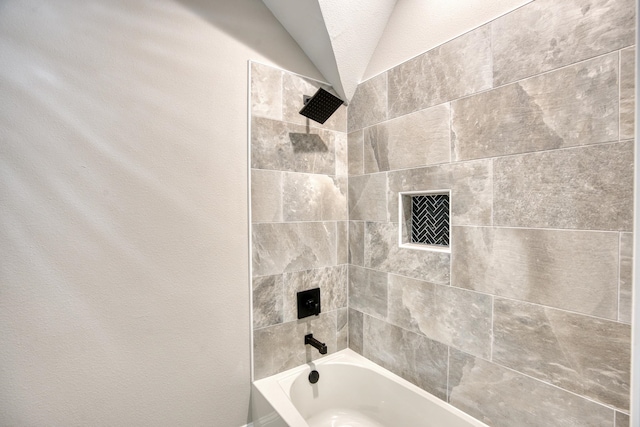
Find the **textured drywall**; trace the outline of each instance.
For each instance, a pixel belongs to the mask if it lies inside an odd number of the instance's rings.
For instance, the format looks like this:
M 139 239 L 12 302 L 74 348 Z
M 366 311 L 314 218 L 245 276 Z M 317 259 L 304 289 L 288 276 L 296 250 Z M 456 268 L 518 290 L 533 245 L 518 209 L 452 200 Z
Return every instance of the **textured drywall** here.
M 247 59 L 255 59 L 318 78 L 320 73 L 260 1 L 211 2 L 192 0 L 67 0 L 63 1 L 9 0 L 0 3 L 0 330 L 0 425 L 238 426 L 248 422 L 250 385 L 250 345 L 247 192 Z
M 429 50 L 517 8 L 533 0 L 450 0 L 446 1 L 432 0 L 398 0 L 393 12 L 363 75 L 361 81 L 366 80 L 391 68 L 411 58 Z

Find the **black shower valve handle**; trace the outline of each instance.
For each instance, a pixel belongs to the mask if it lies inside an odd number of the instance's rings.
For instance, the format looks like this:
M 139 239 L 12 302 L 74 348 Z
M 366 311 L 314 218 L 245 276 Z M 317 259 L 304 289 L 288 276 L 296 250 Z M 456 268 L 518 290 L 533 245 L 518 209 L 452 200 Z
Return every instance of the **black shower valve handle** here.
M 319 315 L 319 304 L 316 300 L 312 299 L 308 299 L 306 303 L 306 306 L 311 309 L 312 309 L 316 312 L 316 316 Z

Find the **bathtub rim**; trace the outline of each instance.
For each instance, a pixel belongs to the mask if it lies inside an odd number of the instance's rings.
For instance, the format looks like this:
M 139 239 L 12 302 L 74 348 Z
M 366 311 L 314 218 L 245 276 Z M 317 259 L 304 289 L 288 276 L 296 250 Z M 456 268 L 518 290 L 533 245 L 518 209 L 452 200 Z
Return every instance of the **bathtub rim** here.
M 253 382 L 253 385 L 269 403 L 275 412 L 291 427 L 307 427 L 308 423 L 296 408 L 289 395 L 289 391 L 294 381 L 302 374 L 323 365 L 335 364 L 350 365 L 369 369 L 380 375 L 397 383 L 424 398 L 431 403 L 444 410 L 451 412 L 476 427 L 490 427 L 484 423 L 445 401 L 440 399 L 352 350 L 347 348 L 327 356 Z

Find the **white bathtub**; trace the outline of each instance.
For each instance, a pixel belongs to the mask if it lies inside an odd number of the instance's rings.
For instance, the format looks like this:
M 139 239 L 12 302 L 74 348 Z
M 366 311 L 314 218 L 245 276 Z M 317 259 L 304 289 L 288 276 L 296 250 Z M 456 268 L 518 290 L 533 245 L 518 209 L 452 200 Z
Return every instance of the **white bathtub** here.
M 306 364 L 253 383 L 252 408 L 254 427 L 337 427 L 341 426 L 358 427 L 488 427 L 481 422 L 354 352 L 346 349 L 310 364 Z M 315 368 L 321 376 L 316 384 L 311 384 L 308 379 L 309 372 Z

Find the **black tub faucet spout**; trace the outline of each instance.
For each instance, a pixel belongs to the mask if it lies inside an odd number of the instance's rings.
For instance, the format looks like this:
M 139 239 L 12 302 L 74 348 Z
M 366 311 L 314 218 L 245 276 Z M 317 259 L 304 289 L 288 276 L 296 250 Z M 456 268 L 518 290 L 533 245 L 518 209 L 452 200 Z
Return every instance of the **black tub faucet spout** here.
M 327 348 L 326 344 L 319 341 L 313 337 L 313 334 L 308 334 L 306 335 L 305 336 L 305 345 L 309 344 L 310 345 L 316 348 L 320 353 L 321 354 L 326 354 L 327 352 Z

